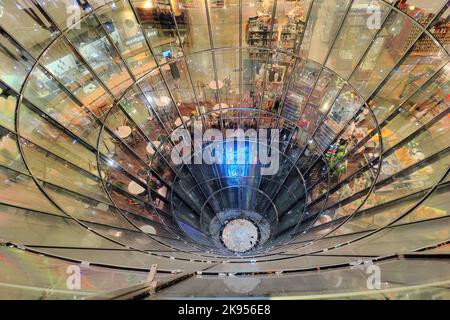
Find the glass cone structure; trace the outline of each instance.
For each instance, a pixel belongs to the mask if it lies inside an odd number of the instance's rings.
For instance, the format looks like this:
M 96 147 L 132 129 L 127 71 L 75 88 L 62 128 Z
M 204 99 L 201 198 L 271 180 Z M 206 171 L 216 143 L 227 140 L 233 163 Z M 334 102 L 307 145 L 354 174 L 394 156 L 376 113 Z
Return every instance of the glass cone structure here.
M 0 0 L 0 299 L 68 299 L 133 297 L 136 292 L 146 299 L 255 297 L 290 298 L 450 299 L 450 179 L 450 66 L 449 62 L 450 8 L 447 0 L 114 0 Z M 149 293 L 148 271 L 155 270 L 156 287 Z M 207 134 L 195 137 L 199 129 L 225 139 L 209 139 Z M 228 133 L 251 132 L 255 135 L 228 137 Z

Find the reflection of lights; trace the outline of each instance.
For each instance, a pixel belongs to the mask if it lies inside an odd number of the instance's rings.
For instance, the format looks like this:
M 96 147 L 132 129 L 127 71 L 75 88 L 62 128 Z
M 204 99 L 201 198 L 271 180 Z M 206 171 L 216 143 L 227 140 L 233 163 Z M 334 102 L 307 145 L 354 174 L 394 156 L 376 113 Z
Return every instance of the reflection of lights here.
M 115 237 L 120 238 L 123 234 L 123 232 L 121 231 L 110 230 L 109 234 L 110 232 L 110 236 L 111 235 Z
M 320 106 L 320 110 L 323 114 L 324 113 L 329 109 L 329 101 L 328 101 L 324 103 Z
M 117 167 L 116 166 L 115 162 L 108 158 L 108 159 L 105 160 L 106 163 L 109 167 L 113 168 Z
M 415 6 L 411 5 L 410 7 L 409 5 L 409 10 L 414 11 L 415 10 Z
M 229 176 L 234 178 L 237 177 L 241 177 L 245 175 L 245 168 L 244 166 L 234 165 L 229 165 L 227 170 Z

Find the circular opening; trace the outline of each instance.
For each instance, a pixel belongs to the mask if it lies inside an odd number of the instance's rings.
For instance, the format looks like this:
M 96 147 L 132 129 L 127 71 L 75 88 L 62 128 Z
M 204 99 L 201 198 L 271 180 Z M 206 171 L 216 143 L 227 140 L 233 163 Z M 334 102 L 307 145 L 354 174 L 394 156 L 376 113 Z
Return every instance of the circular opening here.
M 258 228 L 254 223 L 249 220 L 245 219 L 235 219 L 228 222 L 223 229 L 221 237 L 222 241 L 227 248 L 231 251 L 236 253 L 240 253 L 247 252 L 253 249 L 257 246 L 259 239 L 259 232 Z

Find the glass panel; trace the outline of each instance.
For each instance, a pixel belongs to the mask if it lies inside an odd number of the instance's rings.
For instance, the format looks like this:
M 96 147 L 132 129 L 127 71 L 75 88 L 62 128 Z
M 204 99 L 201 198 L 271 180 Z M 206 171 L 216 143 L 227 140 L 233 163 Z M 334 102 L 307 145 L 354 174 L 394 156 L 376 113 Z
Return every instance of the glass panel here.
M 434 186 L 442 176 L 449 164 L 450 158 L 448 155 L 435 160 L 428 166 L 423 165 L 418 167 L 413 173 L 403 176 L 397 177 L 395 181 L 387 185 L 386 184 L 378 186 L 369 197 L 362 208 L 364 214 L 359 213 L 335 232 L 335 234 L 340 234 L 356 232 L 362 230 L 369 230 L 383 227 L 393 222 L 402 216 L 424 196 L 423 191 Z
M 426 52 L 421 51 L 421 44 L 424 40 L 429 39 L 427 35 L 422 37 L 402 63 L 372 100 L 369 102 L 379 122 L 382 123 L 390 114 L 397 107 L 408 99 L 414 94 L 413 101 L 422 95 L 422 91 L 429 87 L 434 88 L 438 93 L 437 86 L 438 81 L 444 90 L 448 90 L 446 83 L 448 76 L 448 66 L 442 67 L 447 60 L 446 54 L 433 43 Z M 431 76 L 443 67 L 431 80 Z M 420 87 L 425 85 L 425 89 Z
M 389 12 L 389 6 L 381 1 L 375 0 L 355 0 L 336 41 L 326 66 L 330 68 L 346 79 L 348 78 L 363 55 L 368 46 L 370 45 L 375 34 L 381 28 L 381 24 Z
M 413 114 L 420 123 L 424 124 L 429 122 L 436 117 L 440 115 L 448 109 L 450 103 L 448 94 L 450 93 L 450 73 L 448 72 L 450 65 L 446 65 L 433 79 L 424 86 L 409 100 L 405 104 L 402 109 Z
M 6 34 L 4 29 L 0 27 L 0 61 L 3 61 L 0 65 L 0 79 L 17 92 L 19 92 L 28 72 L 30 72 L 35 61 L 31 56 Z
M 168 69 L 163 71 L 163 73 L 170 91 L 179 109 L 181 114 L 185 117 L 190 118 L 194 112 L 196 115 L 197 105 L 196 107 L 197 101 L 195 98 L 194 92 L 191 84 L 188 72 L 188 67 L 184 59 L 179 59 L 181 60 L 174 61 L 162 67 L 162 69 Z M 187 118 L 184 118 L 184 119 L 186 123 Z
M 242 26 L 242 30 L 244 46 L 253 47 L 276 47 L 277 33 L 275 27 L 272 30 L 272 25 L 275 26 L 276 22 L 272 22 L 272 16 L 274 8 L 274 1 L 272 0 L 263 1 L 249 0 L 241 1 L 243 5 L 242 10 L 243 21 Z M 252 49 L 251 53 L 258 57 L 262 58 L 265 54 L 264 54 L 256 49 Z M 272 33 L 272 40 L 271 38 Z
M 208 7 L 210 18 L 211 27 L 213 43 L 215 48 L 230 47 L 230 46 L 235 47 L 239 46 L 239 31 L 240 27 L 239 22 L 239 14 L 240 10 L 239 5 L 240 0 L 231 0 L 226 3 L 226 10 L 224 10 L 225 4 L 223 1 L 208 1 L 209 6 Z
M 61 260 L 13 248 L 0 248 L 0 256 L 3 262 L 2 271 L 0 278 L 0 299 L 28 299 L 41 300 L 46 299 L 53 300 L 64 299 L 69 300 L 85 298 L 96 294 L 124 288 L 128 288 L 143 282 L 147 276 L 147 272 L 139 272 L 127 270 L 121 270 L 95 267 L 83 265 L 70 261 Z M 82 273 L 81 290 L 69 290 L 67 287 L 67 280 L 69 267 L 74 265 L 79 266 Z M 53 253 L 57 256 L 74 256 L 67 252 L 62 251 Z M 159 273 L 156 278 L 161 281 Z M 16 271 L 21 269 L 21 273 Z
M 389 176 L 401 170 L 426 159 L 436 153 L 449 147 L 449 142 L 447 138 L 450 128 L 450 117 L 445 117 L 426 131 L 422 132 L 413 139 L 409 139 L 398 146 L 387 156 L 382 160 L 386 163 L 382 163 L 381 174 L 381 178 Z
M 39 146 L 80 167 L 89 172 L 93 173 L 97 172 L 96 157 L 94 153 L 89 150 L 78 141 L 72 138 L 59 129 L 55 127 L 41 117 L 23 104 L 21 107 L 19 120 L 20 122 L 20 135 L 30 141 Z
M 0 202 L 9 205 L 33 210 L 34 209 L 59 215 L 63 215 L 44 195 L 37 187 L 32 178 L 19 172 L 8 169 L 4 167 L 0 166 L 0 187 L 2 191 L 0 194 Z M 3 206 L 5 210 L 9 207 Z M 7 209 L 10 210 L 16 210 L 14 209 Z M 4 238 L 3 234 L 1 238 Z
M 44 67 L 51 72 L 52 75 L 85 106 L 99 118 L 102 118 L 110 108 L 112 104 L 112 99 L 97 80 L 90 72 L 79 56 L 68 43 L 66 39 L 60 38 L 45 52 L 41 60 Z
M 394 252 L 399 253 L 406 252 L 441 243 L 450 239 L 450 229 L 448 228 L 449 218 L 440 219 L 390 228 L 384 230 L 376 234 L 347 246 L 330 251 L 334 254 L 343 255 L 363 254 L 381 256 Z M 385 243 L 389 243 L 388 247 Z
M 322 70 L 320 66 L 316 63 L 307 61 L 309 62 L 302 62 L 297 65 L 294 71 L 286 100 L 283 109 L 282 116 L 296 123 L 302 115 L 305 107 L 312 92 L 319 76 Z
M 157 60 L 161 65 L 173 58 L 182 55 L 182 51 L 180 46 L 174 18 L 168 1 L 142 0 L 130 0 L 133 6 L 137 15 L 141 25 L 149 40 Z M 176 10 L 177 21 L 185 17 L 180 17 L 181 12 Z M 184 32 L 181 36 L 185 36 Z
M 322 148 L 327 148 L 330 144 L 337 136 L 339 133 L 355 115 L 358 110 L 363 106 L 363 101 L 353 88 L 346 84 L 343 90 L 330 110 L 321 126 L 319 128 L 315 137 L 315 139 Z
M 421 196 L 410 199 L 408 198 L 395 200 L 382 206 L 373 208 L 356 213 L 354 217 L 349 220 L 333 233 L 333 235 L 341 235 L 353 233 L 368 230 L 373 230 L 384 227 L 391 221 L 393 217 L 397 217 L 401 214 L 403 214 L 413 206 L 421 197 Z
M 29 142 L 26 143 L 22 142 L 25 158 L 29 164 L 30 170 L 35 177 L 39 179 L 68 189 L 86 196 L 87 197 L 91 197 L 100 201 L 108 203 L 109 201 L 107 196 L 104 191 L 100 181 L 96 176 L 77 167 L 43 150 Z M 70 183 L 68 184 L 66 179 L 70 179 Z
M 129 246 L 137 249 L 150 251 L 153 250 L 166 250 L 169 248 L 167 246 L 160 244 L 148 236 L 141 232 L 135 232 L 128 230 L 121 229 L 88 223 L 89 227 L 106 236 Z
M 288 82 L 291 72 L 293 71 L 295 59 L 290 55 L 276 52 L 278 53 L 268 54 L 267 64 L 265 61 L 261 68 L 264 72 L 262 77 L 258 77 L 257 81 L 263 81 L 261 88 L 261 90 L 264 89 L 264 94 L 262 94 L 262 101 L 258 108 L 263 110 L 272 111 L 278 108 L 281 102 L 282 96 L 284 92 L 284 84 Z
M 87 0 L 70 1 L 64 0 L 54 0 L 50 1 L 46 0 L 36 0 L 45 10 L 51 17 L 55 22 L 61 30 L 65 30 L 69 28 L 75 24 L 87 13 L 92 9 L 88 4 Z M 96 3 L 104 0 L 93 0 L 95 1 L 90 1 Z
M 205 1 L 178 0 L 180 1 L 172 1 L 172 5 L 174 10 L 179 32 L 184 42 L 183 47 L 186 53 L 191 53 L 211 48 L 210 42 L 208 26 L 207 22 Z
M 165 238 L 175 239 L 176 235 L 173 233 L 168 231 L 166 227 L 162 224 L 149 219 L 148 217 L 144 217 L 136 215 L 129 213 L 125 213 L 125 216 L 131 220 L 134 224 L 138 226 L 141 231 L 152 236 L 158 236 L 163 237 L 161 240 L 163 243 Z
M 437 190 L 422 204 L 418 207 L 412 212 L 396 223 L 397 224 L 410 223 L 432 219 L 435 219 L 443 217 L 448 216 L 450 212 L 449 207 L 448 196 L 450 192 L 450 187 L 448 184 L 437 188 Z
M 14 170 L 27 174 L 28 172 L 23 162 L 17 143 L 17 135 L 5 129 L 0 126 L 0 165 L 5 166 Z
M 240 96 L 239 81 L 240 73 L 235 71 L 240 69 L 239 66 L 239 52 L 236 50 L 228 50 L 224 51 L 219 51 L 215 53 L 215 57 L 217 70 L 217 74 L 219 85 L 223 84 L 223 87 L 219 90 L 220 94 L 220 101 L 224 104 L 221 109 L 228 109 L 234 106 L 239 106 L 240 102 Z
M 87 142 L 92 146 L 96 146 L 96 137 L 100 129 L 100 125 L 93 115 L 88 113 L 84 110 L 74 101 L 70 97 L 53 78 L 52 76 L 45 72 L 45 70 L 40 67 L 34 70 L 30 77 L 24 92 L 24 96 L 34 105 L 72 132 L 76 134 Z
M 323 70 L 319 79 L 299 121 L 298 125 L 306 130 L 310 135 L 314 132 L 322 119 L 328 113 L 344 84 L 343 80 L 336 75 L 326 70 Z
M 287 299 L 379 299 L 384 300 L 389 299 L 420 299 L 431 300 L 448 299 L 448 291 L 445 287 L 449 280 L 448 263 L 444 261 L 433 261 L 423 259 L 419 260 L 392 260 L 376 264 L 380 269 L 381 274 L 386 276 L 386 282 L 381 283 L 381 289 L 374 292 L 367 292 L 368 275 L 364 271 L 354 268 L 347 268 L 336 270 L 322 270 L 318 272 L 309 272 L 298 274 L 293 273 L 270 277 L 263 275 L 251 275 L 235 277 L 210 277 L 203 275 L 199 275 L 163 290 L 158 295 L 158 299 L 182 299 L 188 296 L 202 297 L 206 299 L 218 299 L 224 296 L 237 299 L 243 296 L 272 297 L 279 297 Z M 427 288 L 426 284 L 443 281 L 443 286 Z M 409 284 L 422 285 L 413 290 L 406 290 L 405 286 Z M 282 269 L 283 260 L 280 265 L 272 268 L 272 271 Z M 430 272 L 422 272 L 426 269 Z
M 67 214 L 74 218 L 87 222 L 91 222 L 96 223 L 134 230 L 135 228 L 121 216 L 119 212 L 113 207 L 106 203 L 95 200 L 56 186 L 45 184 L 44 183 L 43 188 L 59 206 L 63 208 Z
M 148 76 L 143 79 L 143 81 L 138 84 L 144 94 L 149 102 L 153 107 L 157 114 L 159 118 L 163 123 L 165 127 L 169 132 L 176 128 L 175 122 L 180 116 L 177 107 L 174 103 L 170 94 L 167 89 L 159 70 L 153 72 Z
M 409 0 L 404 1 L 399 1 L 396 6 L 402 11 L 406 13 L 415 20 L 419 22 L 422 26 L 427 26 L 439 12 L 447 1 L 448 0 L 441 0 L 427 1 L 426 3 L 419 1 Z
M 449 31 L 450 23 L 448 18 L 450 14 L 450 8 L 447 8 L 435 21 L 429 29 L 434 38 L 436 38 L 441 45 L 444 46 L 445 49 L 449 50 L 450 40 L 450 35 Z
M 340 296 L 333 295 L 328 298 L 338 297 L 342 299 L 347 296 L 349 292 L 367 291 L 367 276 L 359 270 L 346 269 L 340 270 L 314 272 L 310 272 L 299 275 L 294 273 L 290 274 L 280 275 L 276 277 L 258 276 L 254 275 L 250 276 L 234 277 L 218 277 L 196 276 L 181 282 L 162 291 L 158 294 L 158 298 L 163 299 L 179 299 L 190 295 L 207 299 L 214 299 L 225 296 L 235 299 L 244 296 L 271 297 L 298 298 L 303 298 L 319 299 L 321 295 L 328 293 L 341 294 Z M 272 266 L 272 270 L 282 270 L 283 261 L 280 261 L 278 266 Z M 390 288 L 394 285 L 390 283 L 382 285 Z M 330 283 L 333 290 L 329 291 Z
M 216 81 L 213 66 L 213 62 L 211 53 L 207 52 L 190 55 L 186 60 L 187 64 L 190 68 L 193 82 L 194 86 L 194 90 L 196 90 L 197 96 L 200 101 L 200 110 L 203 114 L 211 110 L 216 103 L 216 90 L 214 90 Z
M 158 264 L 158 270 L 165 271 L 181 270 L 186 271 L 193 271 L 198 270 L 195 268 L 202 268 L 202 264 L 188 261 L 173 260 L 166 258 L 159 257 L 155 254 L 151 255 L 136 251 L 126 250 L 101 250 L 103 251 L 84 249 L 85 250 L 75 249 L 47 249 L 43 248 L 42 250 L 47 253 L 65 256 L 74 257 L 79 260 L 88 261 L 98 264 L 107 264 L 129 268 L 137 268 L 148 269 L 153 264 Z M 166 252 L 158 254 L 161 255 L 176 257 L 183 254 L 181 253 L 170 251 L 171 249 L 162 245 L 160 249 L 169 250 Z M 159 273 L 155 276 L 159 283 L 164 281 L 162 275 L 169 276 L 171 274 Z M 148 276 L 148 272 L 146 272 L 144 276 Z M 146 281 L 145 277 L 140 281 Z M 133 274 L 131 272 L 130 278 Z M 108 280 L 113 282 L 113 280 Z
M 152 109 L 152 107 L 140 89 L 136 84 L 128 92 L 120 102 L 121 106 L 139 127 L 147 136 L 151 141 L 155 141 L 161 135 L 165 133 L 154 112 Z
M 419 166 L 412 172 L 403 176 L 397 177 L 395 181 L 387 185 L 381 185 L 373 192 L 361 209 L 367 209 L 411 194 L 434 186 L 442 176 L 448 167 L 450 159 L 448 154 L 440 157 L 427 165 L 425 164 Z
M 86 228 L 82 227 L 71 219 L 25 210 L 4 206 L 0 206 L 1 217 L 0 222 L 0 227 L 2 238 L 23 245 L 57 246 L 66 247 L 120 248 L 120 246 L 100 237 L 90 231 Z
M 277 43 L 272 43 L 272 47 L 292 53 L 297 53 L 299 44 L 305 29 L 305 18 L 310 5 L 311 0 L 296 0 L 292 1 L 288 0 L 277 1 L 274 31 L 277 38 Z

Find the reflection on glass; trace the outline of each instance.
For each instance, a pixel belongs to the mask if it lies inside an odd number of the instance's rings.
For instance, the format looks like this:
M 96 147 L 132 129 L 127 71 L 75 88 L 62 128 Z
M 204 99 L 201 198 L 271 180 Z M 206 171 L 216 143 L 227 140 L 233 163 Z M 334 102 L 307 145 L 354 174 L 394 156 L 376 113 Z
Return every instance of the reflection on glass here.
M 116 97 L 120 96 L 131 83 L 132 79 L 118 53 L 99 23 L 93 16 L 89 16 L 78 24 L 71 28 L 67 34 L 68 38 L 78 51 L 89 64 L 102 81 Z
M 407 51 L 414 43 L 421 32 L 419 27 L 414 24 L 410 19 L 395 11 L 391 11 L 384 26 L 377 36 L 370 49 L 360 65 L 352 76 L 350 81 L 359 91 L 363 97 L 367 98 L 385 78 L 391 70 L 400 60 Z
M 389 7 L 381 1 L 365 0 L 358 0 L 353 2 L 352 6 L 333 47 L 329 58 L 326 65 L 344 78 L 347 79 L 356 66 L 365 51 L 370 44 L 374 36 L 379 31 L 382 22 L 386 17 L 389 11 Z
M 120 1 L 116 1 L 108 5 L 97 11 L 97 15 L 107 33 L 114 42 L 114 46 L 118 49 L 128 66 L 137 78 L 156 67 L 156 64 L 150 51 L 147 45 L 146 40 L 130 6 L 127 0 Z
M 345 15 L 351 0 L 337 1 L 339 0 L 319 0 L 313 2 L 313 6 L 311 10 L 309 21 L 307 23 L 306 29 L 300 53 L 302 57 L 304 57 L 316 61 L 323 64 L 328 51 L 333 42 L 333 40 L 336 35 L 336 27 L 340 25 Z
M 0 65 L 0 79 L 12 88 L 18 92 L 25 80 L 27 74 L 31 69 L 35 61 L 27 52 L 5 33 L 4 29 L 0 27 L 0 58 L 2 62 Z
M 74 50 L 64 38 L 60 38 L 52 44 L 49 49 L 45 51 L 41 63 L 51 74 L 54 77 L 84 105 L 99 118 L 102 118 L 110 108 L 112 103 L 112 99 L 92 74 Z
M 51 19 L 46 12 L 42 11 L 38 4 L 34 2 L 23 1 L 16 3 L 18 1 L 0 0 L 0 6 L 2 9 L 2 13 L 0 16 L 0 23 L 3 28 L 5 28 L 11 32 L 11 36 L 25 48 L 33 57 L 37 58 L 45 49 L 59 34 L 57 27 L 53 23 Z

